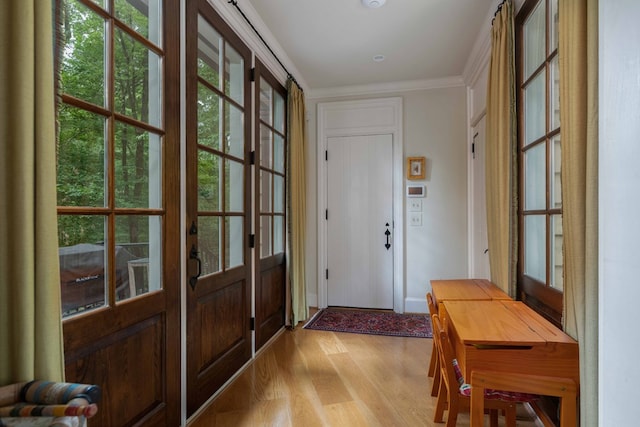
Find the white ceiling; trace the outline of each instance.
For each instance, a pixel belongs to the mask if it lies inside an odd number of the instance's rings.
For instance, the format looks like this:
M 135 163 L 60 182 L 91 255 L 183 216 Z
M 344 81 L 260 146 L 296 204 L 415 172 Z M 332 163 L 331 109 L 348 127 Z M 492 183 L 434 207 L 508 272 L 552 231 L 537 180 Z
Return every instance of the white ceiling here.
M 317 89 L 423 80 L 440 79 L 461 75 L 482 28 L 485 28 L 487 19 L 493 12 L 495 0 L 388 0 L 384 6 L 374 9 L 364 7 L 360 0 L 244 0 L 250 3 L 301 75 L 293 77 L 304 80 L 310 89 Z M 380 54 L 386 56 L 383 62 L 374 62 L 373 56 Z

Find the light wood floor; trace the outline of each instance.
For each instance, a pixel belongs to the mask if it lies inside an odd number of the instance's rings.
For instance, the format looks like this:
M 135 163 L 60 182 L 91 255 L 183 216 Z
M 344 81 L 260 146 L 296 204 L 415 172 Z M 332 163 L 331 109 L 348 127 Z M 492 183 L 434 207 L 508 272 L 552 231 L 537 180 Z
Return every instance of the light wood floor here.
M 287 330 L 262 351 L 250 366 L 195 418 L 189 423 L 189 427 L 240 426 L 289 426 L 293 427 L 334 426 L 444 426 L 432 422 L 436 398 L 430 396 L 432 380 L 426 375 L 432 346 L 432 339 L 391 337 L 307 330 L 300 324 L 294 331 Z M 523 409 L 517 427 L 530 427 L 536 425 Z M 458 418 L 457 426 L 469 426 L 469 414 L 461 414 Z

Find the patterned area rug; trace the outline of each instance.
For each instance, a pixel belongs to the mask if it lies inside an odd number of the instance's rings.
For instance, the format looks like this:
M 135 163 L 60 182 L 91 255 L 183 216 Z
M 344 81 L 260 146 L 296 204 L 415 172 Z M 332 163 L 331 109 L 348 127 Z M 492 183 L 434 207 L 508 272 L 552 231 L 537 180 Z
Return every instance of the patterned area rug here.
M 432 338 L 432 330 L 430 321 L 427 314 L 400 314 L 389 312 L 328 308 L 320 311 L 305 324 L 304 328 L 308 329 L 366 334 L 409 337 Z

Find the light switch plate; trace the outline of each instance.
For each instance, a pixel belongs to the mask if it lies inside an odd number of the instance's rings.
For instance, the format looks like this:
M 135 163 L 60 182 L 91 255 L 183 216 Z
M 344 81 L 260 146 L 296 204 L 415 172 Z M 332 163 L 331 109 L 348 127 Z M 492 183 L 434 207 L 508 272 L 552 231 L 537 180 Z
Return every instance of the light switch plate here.
M 408 211 L 411 212 L 421 212 L 422 210 L 422 200 L 420 199 L 408 199 Z
M 422 213 L 420 212 L 413 212 L 409 214 L 409 225 L 412 226 L 422 226 Z

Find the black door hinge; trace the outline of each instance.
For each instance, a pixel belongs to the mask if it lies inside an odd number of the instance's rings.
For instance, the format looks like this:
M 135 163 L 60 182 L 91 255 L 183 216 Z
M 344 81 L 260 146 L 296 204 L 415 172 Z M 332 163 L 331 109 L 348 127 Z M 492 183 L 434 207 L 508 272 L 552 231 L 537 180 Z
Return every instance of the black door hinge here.
M 252 317 L 250 319 L 250 329 L 251 331 L 255 331 L 255 319 L 256 318 Z
M 475 143 L 472 143 L 471 152 L 472 150 L 472 158 L 475 159 Z
M 325 150 L 325 161 L 328 161 L 328 150 Z
M 326 209 L 325 212 L 325 219 L 328 220 L 328 209 Z
M 255 151 L 251 151 L 249 157 L 250 165 L 255 165 Z
M 249 246 L 250 248 L 254 248 L 255 246 L 255 234 L 250 234 L 249 237 Z
M 249 74 L 249 80 L 252 82 L 256 81 L 255 80 L 255 67 L 253 68 L 251 68 Z
M 326 276 L 327 281 L 329 277 L 329 272 L 327 268 L 325 272 L 327 274 L 325 274 Z

